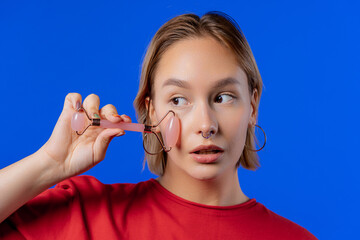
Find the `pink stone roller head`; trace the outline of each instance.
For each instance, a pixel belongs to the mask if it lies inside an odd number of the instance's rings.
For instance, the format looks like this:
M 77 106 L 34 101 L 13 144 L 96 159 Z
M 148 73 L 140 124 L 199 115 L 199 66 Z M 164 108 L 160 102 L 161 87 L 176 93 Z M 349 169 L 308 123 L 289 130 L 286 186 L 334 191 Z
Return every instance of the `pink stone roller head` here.
M 84 108 L 80 107 L 73 115 L 71 122 L 71 127 L 78 135 L 82 135 L 86 131 L 88 127 L 93 126 L 98 126 L 104 128 L 119 128 L 123 130 L 132 131 L 142 132 L 147 133 L 151 133 L 155 134 L 163 148 L 163 150 L 167 152 L 171 150 L 171 148 L 175 146 L 178 140 L 180 132 L 180 120 L 171 109 L 155 126 L 148 125 L 136 123 L 127 123 L 123 122 L 117 123 L 113 123 L 108 120 L 104 120 L 96 118 L 90 118 Z M 161 141 L 161 139 L 155 131 L 154 129 L 169 115 L 170 112 L 174 116 L 170 116 L 166 123 L 164 136 L 164 140 L 165 144 Z M 148 152 L 144 147 L 145 151 L 150 154 L 157 154 Z

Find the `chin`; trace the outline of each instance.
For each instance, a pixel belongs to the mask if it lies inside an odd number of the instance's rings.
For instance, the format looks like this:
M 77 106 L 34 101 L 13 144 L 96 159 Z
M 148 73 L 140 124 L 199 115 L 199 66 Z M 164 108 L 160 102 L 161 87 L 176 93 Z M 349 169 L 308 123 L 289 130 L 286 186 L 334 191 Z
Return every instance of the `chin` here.
M 218 167 L 214 166 L 199 166 L 191 170 L 188 174 L 195 179 L 201 181 L 209 181 L 216 180 L 221 175 L 221 171 L 219 171 Z

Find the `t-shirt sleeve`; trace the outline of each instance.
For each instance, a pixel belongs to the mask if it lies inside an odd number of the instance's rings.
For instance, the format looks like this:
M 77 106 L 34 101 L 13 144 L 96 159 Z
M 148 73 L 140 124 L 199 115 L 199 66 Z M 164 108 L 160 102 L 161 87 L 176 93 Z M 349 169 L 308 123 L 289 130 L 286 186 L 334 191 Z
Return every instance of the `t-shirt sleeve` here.
M 31 239 L 35 237 L 38 239 L 50 239 L 55 236 L 64 239 L 75 238 L 82 239 L 86 238 L 86 224 L 81 202 L 82 202 L 80 191 L 91 192 L 88 182 L 91 181 L 92 177 L 86 176 L 80 176 L 71 178 L 59 183 L 53 188 L 47 190 L 40 194 L 20 208 L 0 224 L 0 239 Z M 71 234 L 71 236 L 66 236 L 66 234 Z M 77 224 L 73 225 L 75 221 Z

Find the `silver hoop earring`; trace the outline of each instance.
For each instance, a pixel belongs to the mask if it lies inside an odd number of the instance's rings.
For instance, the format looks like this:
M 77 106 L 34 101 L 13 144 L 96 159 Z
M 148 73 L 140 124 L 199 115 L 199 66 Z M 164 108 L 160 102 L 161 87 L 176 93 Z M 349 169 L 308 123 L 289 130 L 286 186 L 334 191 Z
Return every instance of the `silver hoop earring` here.
M 248 148 L 245 144 L 245 148 L 246 148 L 251 151 L 256 152 L 260 151 L 261 150 L 265 147 L 267 139 L 266 136 L 265 132 L 259 125 L 255 124 L 254 127 L 257 127 L 263 132 L 264 136 L 264 143 L 260 149 L 252 149 Z

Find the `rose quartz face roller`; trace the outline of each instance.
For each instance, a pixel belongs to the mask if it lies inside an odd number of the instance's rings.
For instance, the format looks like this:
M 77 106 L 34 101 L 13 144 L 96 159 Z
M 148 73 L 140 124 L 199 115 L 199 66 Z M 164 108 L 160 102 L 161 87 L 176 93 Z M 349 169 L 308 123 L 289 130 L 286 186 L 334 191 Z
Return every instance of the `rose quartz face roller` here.
M 106 120 L 95 118 L 90 118 L 84 108 L 80 107 L 73 115 L 71 122 L 71 127 L 78 135 L 82 135 L 90 126 L 98 126 L 104 128 L 119 128 L 123 130 L 132 131 L 142 132 L 147 133 L 151 133 L 155 134 L 163 149 L 166 153 L 171 150 L 171 148 L 175 146 L 179 137 L 180 131 L 180 122 L 174 111 L 170 110 L 166 114 L 157 124 L 152 126 L 143 124 L 135 123 L 124 123 L 126 122 L 113 123 L 108 120 Z M 166 123 L 164 137 L 165 145 L 161 140 L 161 139 L 155 131 L 154 129 L 169 115 L 169 112 L 173 114 Z M 150 154 L 155 154 L 153 153 L 149 153 L 144 146 L 145 151 Z M 89 125 L 86 123 L 90 121 Z

